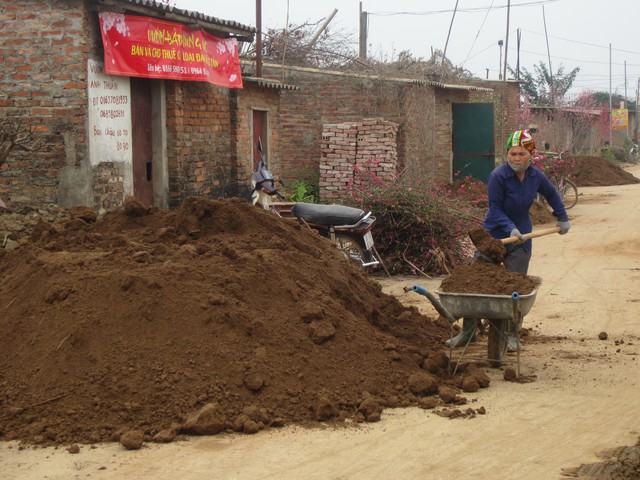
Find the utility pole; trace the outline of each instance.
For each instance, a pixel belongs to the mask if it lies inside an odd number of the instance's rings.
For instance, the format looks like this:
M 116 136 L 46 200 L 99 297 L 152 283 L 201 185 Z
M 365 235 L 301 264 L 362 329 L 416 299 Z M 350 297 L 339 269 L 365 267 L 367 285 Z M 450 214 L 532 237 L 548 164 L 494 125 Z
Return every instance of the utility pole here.
M 625 107 L 626 109 L 627 95 L 627 64 L 625 59 L 624 64 L 624 85 L 625 91 L 624 95 L 625 103 Z
M 521 34 L 521 30 L 517 28 L 517 52 L 516 73 L 516 79 L 520 81 L 520 54 Z
M 338 10 L 334 8 L 333 12 L 330 15 L 323 23 L 307 46 L 307 48 L 313 47 L 319 38 L 322 33 L 327 27 L 334 17 L 337 14 Z
M 610 148 L 613 148 L 613 135 L 612 131 L 613 123 L 612 97 L 612 48 L 610 42 L 609 47 L 609 96 L 610 118 L 610 122 L 609 142 Z
M 547 51 L 549 67 L 549 72 L 551 84 L 550 85 L 550 90 L 552 106 L 555 106 L 555 95 L 556 97 L 555 87 L 553 79 L 553 69 L 552 69 L 550 53 L 548 36 L 546 22 L 546 18 L 545 14 L 544 5 L 542 5 L 543 19 L 547 47 Z
M 502 52 L 503 40 L 499 40 L 498 43 L 500 49 L 499 66 L 499 80 L 502 80 L 502 64 L 503 66 L 502 57 Z
M 504 61 L 503 76 L 503 81 L 507 81 L 507 66 L 508 60 L 507 62 L 508 50 L 509 39 L 510 9 L 510 0 L 507 0 L 507 17 L 506 24 L 505 47 Z
M 640 100 L 640 78 L 638 78 L 638 84 L 636 87 L 636 106 L 635 127 L 633 131 L 633 143 L 638 143 L 638 104 Z
M 367 56 L 367 28 L 368 14 L 362 10 L 362 1 L 359 4 L 359 58 L 362 60 L 366 60 Z
M 262 17 L 261 0 L 256 0 L 256 77 L 262 77 L 262 26 L 261 28 L 262 21 Z

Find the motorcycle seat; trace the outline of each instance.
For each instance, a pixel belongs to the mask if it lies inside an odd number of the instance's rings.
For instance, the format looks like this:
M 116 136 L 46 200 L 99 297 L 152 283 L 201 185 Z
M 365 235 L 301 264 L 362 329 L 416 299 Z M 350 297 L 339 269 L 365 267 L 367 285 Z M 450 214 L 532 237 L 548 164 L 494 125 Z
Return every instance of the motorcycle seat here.
M 301 202 L 297 202 L 292 208 L 291 212 L 296 218 L 304 220 L 309 223 L 328 226 L 345 225 L 355 225 L 366 215 L 364 211 L 357 208 L 340 205 L 331 205 L 313 204 Z

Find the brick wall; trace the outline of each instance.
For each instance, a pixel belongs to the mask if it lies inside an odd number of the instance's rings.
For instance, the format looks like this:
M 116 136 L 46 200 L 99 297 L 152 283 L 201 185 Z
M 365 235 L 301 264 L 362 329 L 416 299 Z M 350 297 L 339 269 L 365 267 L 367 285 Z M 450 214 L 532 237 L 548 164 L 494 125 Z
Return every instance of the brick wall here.
M 167 86 L 167 149 L 169 176 L 170 206 L 178 206 L 187 196 L 219 197 L 227 186 L 229 179 L 235 178 L 235 168 L 230 159 L 232 155 L 229 90 L 201 82 L 184 82 L 168 81 Z
M 321 200 L 328 202 L 344 198 L 347 194 L 349 187 L 369 180 L 371 175 L 375 176 L 377 180 L 384 182 L 393 181 L 397 173 L 397 147 L 396 138 L 398 128 L 397 124 L 379 119 L 364 119 L 363 121 L 324 125 L 322 133 L 319 190 Z
M 416 173 L 432 179 L 449 181 L 451 168 L 451 98 L 461 102 L 468 101 L 469 93 L 465 90 L 453 92 L 421 83 L 343 74 L 334 72 L 320 72 L 310 69 L 287 69 L 283 81 L 302 87 L 300 91 L 284 91 L 281 95 L 280 108 L 281 144 L 280 155 L 281 175 L 290 182 L 299 179 L 309 179 L 309 172 L 318 172 L 320 163 L 320 148 L 323 125 L 360 121 L 364 118 L 379 118 L 398 124 L 397 142 L 398 170 Z M 280 80 L 283 76 L 280 67 L 268 65 L 263 68 L 263 76 Z
M 85 119 L 87 106 L 86 91 L 86 59 L 93 47 L 88 34 L 92 29 L 81 0 L 56 1 L 52 0 L 20 0 L 0 2 L 0 62 L 2 66 L 0 74 L 0 118 L 22 118 L 26 124 L 37 127 L 37 135 L 44 140 L 44 147 L 36 152 L 15 151 L 9 156 L 7 165 L 0 171 L 0 197 L 13 203 L 51 203 L 57 200 L 59 174 L 66 166 L 78 166 L 86 156 Z

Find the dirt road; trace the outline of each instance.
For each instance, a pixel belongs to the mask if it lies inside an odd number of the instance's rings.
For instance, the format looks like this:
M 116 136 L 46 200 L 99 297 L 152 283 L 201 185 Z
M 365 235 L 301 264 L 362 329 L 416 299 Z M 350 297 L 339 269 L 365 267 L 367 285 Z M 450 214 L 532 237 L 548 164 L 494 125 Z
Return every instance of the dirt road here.
M 640 434 L 640 409 L 637 398 L 640 379 L 640 322 L 637 317 L 640 300 L 640 184 L 622 186 L 582 188 L 578 205 L 570 211 L 573 229 L 567 236 L 547 236 L 534 240 L 534 254 L 530 274 L 544 279 L 534 306 L 524 323 L 532 332 L 525 338 L 521 361 L 522 374 L 535 380 L 529 383 L 505 382 L 502 369 L 488 369 L 492 385 L 476 394 L 464 394 L 475 408 L 484 406 L 487 413 L 476 418 L 451 420 L 435 415 L 433 411 L 414 408 L 383 411 L 382 421 L 350 429 L 306 429 L 294 426 L 250 435 L 220 435 L 164 445 L 152 444 L 138 451 L 126 451 L 119 445 L 82 446 L 79 454 L 71 454 L 64 449 L 20 449 L 16 443 L 0 443 L 0 477 L 7 479 L 58 479 L 79 478 L 106 479 L 136 478 L 157 480 L 178 478 L 271 479 L 367 479 L 376 478 L 483 479 L 516 478 L 523 480 L 560 478 L 562 469 L 600 462 L 599 453 L 617 447 L 634 445 Z M 428 288 L 438 287 L 440 279 L 395 278 L 381 281 L 385 290 L 431 314 L 435 312 L 423 296 L 403 292 L 401 287 L 418 283 Z M 640 166 L 630 168 L 631 173 L 640 177 Z M 606 332 L 607 339 L 599 339 L 600 332 Z

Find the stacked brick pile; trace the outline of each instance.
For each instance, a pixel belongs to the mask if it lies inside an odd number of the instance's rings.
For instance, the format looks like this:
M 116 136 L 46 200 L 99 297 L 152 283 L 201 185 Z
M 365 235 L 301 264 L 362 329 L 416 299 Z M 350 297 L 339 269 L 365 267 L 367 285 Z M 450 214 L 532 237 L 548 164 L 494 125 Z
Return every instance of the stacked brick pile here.
M 396 176 L 397 162 L 397 145 L 396 141 L 398 125 L 381 119 L 365 119 L 360 122 L 350 122 L 339 124 L 324 124 L 323 129 L 321 147 L 320 178 L 320 198 L 324 201 L 338 200 L 345 197 L 348 189 L 354 182 L 363 181 L 371 181 L 371 176 L 375 175 L 377 181 L 383 182 L 392 180 Z

